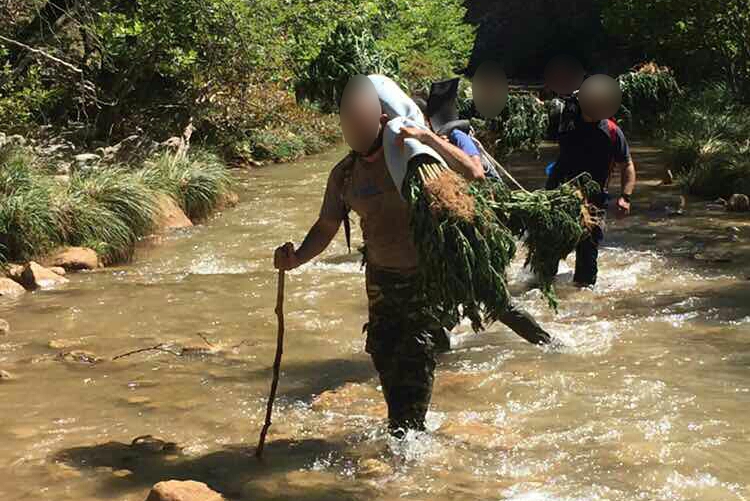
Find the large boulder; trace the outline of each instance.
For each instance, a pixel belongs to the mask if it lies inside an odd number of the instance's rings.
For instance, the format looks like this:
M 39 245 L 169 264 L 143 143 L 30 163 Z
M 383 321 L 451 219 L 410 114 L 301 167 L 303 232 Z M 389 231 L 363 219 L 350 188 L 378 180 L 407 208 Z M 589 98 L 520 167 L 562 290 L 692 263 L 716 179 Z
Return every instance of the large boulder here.
M 159 214 L 156 226 L 158 230 L 168 230 L 190 227 L 194 226 L 192 222 L 172 198 L 167 195 L 159 195 Z
M 5 320 L 4 319 L 0 319 L 0 336 L 2 336 L 6 335 L 10 333 L 10 327 L 9 323 Z
M 223 501 L 224 499 L 220 494 L 212 490 L 204 483 L 192 481 L 181 481 L 171 480 L 160 482 L 154 485 L 147 498 L 146 501 Z
M 94 250 L 86 247 L 65 247 L 52 254 L 45 262 L 46 265 L 52 267 L 58 267 L 68 271 L 87 270 L 96 270 L 99 266 L 99 261 L 98 256 Z
M 11 278 L 0 277 L 0 298 L 14 298 L 20 296 L 26 292 L 25 288 Z
M 21 283 L 26 289 L 31 290 L 53 288 L 69 282 L 65 277 L 62 277 L 32 261 L 28 263 L 21 277 Z

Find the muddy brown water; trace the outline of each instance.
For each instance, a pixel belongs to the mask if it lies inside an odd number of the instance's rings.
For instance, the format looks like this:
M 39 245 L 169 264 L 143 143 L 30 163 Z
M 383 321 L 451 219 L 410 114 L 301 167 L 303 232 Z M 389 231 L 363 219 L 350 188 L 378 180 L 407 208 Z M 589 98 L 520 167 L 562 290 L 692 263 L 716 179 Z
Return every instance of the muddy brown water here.
M 263 464 L 251 457 L 265 408 L 275 344 L 275 274 L 270 265 L 271 249 L 288 239 L 298 241 L 316 217 L 327 172 L 341 151 L 285 166 L 258 170 L 244 177 L 240 205 L 193 229 L 169 235 L 160 245 L 142 249 L 134 265 L 71 276 L 71 283 L 60 289 L 29 294 L 12 304 L 0 304 L 0 317 L 7 319 L 13 331 L 0 339 L 0 367 L 16 378 L 0 382 L 0 500 L 143 500 L 154 482 L 172 478 L 201 480 L 231 499 L 370 500 L 510 499 L 520 501 L 575 500 L 750 500 L 750 250 L 750 220 L 706 209 L 703 203 L 691 202 L 682 217 L 669 217 L 662 206 L 671 203 L 676 190 L 656 187 L 661 161 L 657 150 L 638 146 L 633 153 L 641 171 L 635 214 L 628 221 L 613 221 L 601 254 L 600 284 L 594 292 L 570 288 L 572 259 L 561 267 L 559 315 L 548 310 L 518 259 L 512 271 L 514 290 L 520 302 L 569 346 L 556 354 L 532 347 L 499 325 L 477 336 L 461 325 L 454 336 L 455 350 L 441 357 L 427 434 L 396 445 L 385 436 L 382 397 L 360 333 L 367 312 L 357 254 L 347 255 L 341 234 L 321 260 L 289 274 L 287 282 L 287 341 L 277 407 Z M 539 187 L 550 148 L 541 160 L 517 158 L 508 165 L 528 186 Z M 108 359 L 93 365 L 80 358 L 54 359 L 58 353 L 77 350 Z M 111 361 L 112 356 L 161 343 L 168 351 L 150 351 Z M 163 441 L 130 442 L 146 434 Z

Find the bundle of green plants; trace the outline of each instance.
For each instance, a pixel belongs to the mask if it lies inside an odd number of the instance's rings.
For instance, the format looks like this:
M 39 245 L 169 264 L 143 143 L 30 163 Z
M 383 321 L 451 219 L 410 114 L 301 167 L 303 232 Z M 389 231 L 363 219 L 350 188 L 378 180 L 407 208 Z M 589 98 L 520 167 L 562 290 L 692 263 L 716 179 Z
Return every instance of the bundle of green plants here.
M 558 304 L 553 285 L 558 262 L 568 256 L 596 222 L 595 210 L 586 202 L 595 194 L 600 191 L 599 185 L 586 174 L 571 182 L 561 185 L 558 189 L 529 192 L 524 190 L 510 190 L 506 187 L 497 183 L 491 183 L 491 200 L 490 204 L 501 223 L 522 241 L 527 250 L 526 264 L 536 276 L 541 290 L 552 308 L 557 309 Z
M 483 144 L 488 145 L 489 152 L 496 158 L 504 158 L 516 152 L 527 152 L 538 153 L 541 143 L 544 139 L 549 123 L 548 113 L 543 103 L 530 93 L 521 92 L 509 94 L 506 106 L 497 118 L 485 119 L 479 115 L 471 99 L 467 97 L 459 98 L 459 113 L 461 118 L 470 120 L 478 138 Z
M 497 320 L 506 310 L 510 299 L 506 271 L 516 253 L 516 238 L 520 236 L 528 251 L 527 262 L 535 272 L 551 307 L 556 308 L 557 302 L 552 284 L 554 267 L 573 250 L 591 222 L 586 207 L 585 196 L 575 184 L 568 184 L 557 190 L 536 192 L 512 191 L 502 182 L 485 181 L 469 184 L 454 172 L 437 164 L 412 165 L 404 187 L 405 196 L 411 208 L 411 225 L 420 260 L 420 271 L 425 292 L 437 318 L 447 323 L 455 323 L 464 317 L 470 319 L 474 330 L 482 330 L 485 323 Z
M 671 108 L 681 97 L 683 92 L 678 83 L 671 69 L 650 62 L 635 67 L 630 71 L 618 77 L 618 82 L 622 91 L 622 105 L 618 114 L 619 122 L 625 124 L 629 130 L 636 134 L 654 132 L 660 129 L 665 123 Z

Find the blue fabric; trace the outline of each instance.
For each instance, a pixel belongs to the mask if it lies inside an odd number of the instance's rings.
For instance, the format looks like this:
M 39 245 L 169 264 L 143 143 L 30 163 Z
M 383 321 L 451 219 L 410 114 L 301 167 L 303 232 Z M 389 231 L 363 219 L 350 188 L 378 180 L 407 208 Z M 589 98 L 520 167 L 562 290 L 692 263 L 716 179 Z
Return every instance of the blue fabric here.
M 547 176 L 549 176 L 551 175 L 556 164 L 556 162 L 552 162 L 548 164 L 545 170 Z
M 479 156 L 480 154 L 479 150 L 470 136 L 464 132 L 458 129 L 453 129 L 449 136 L 449 142 L 460 149 L 470 156 Z

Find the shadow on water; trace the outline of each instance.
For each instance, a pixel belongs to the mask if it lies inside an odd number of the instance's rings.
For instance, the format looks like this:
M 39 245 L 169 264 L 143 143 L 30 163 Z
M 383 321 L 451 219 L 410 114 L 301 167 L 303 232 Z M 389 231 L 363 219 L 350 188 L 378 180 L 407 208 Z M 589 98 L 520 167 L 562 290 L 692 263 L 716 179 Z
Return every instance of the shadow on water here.
M 149 442 L 128 444 L 114 441 L 92 446 L 74 447 L 60 451 L 51 459 L 84 472 L 104 468 L 131 472 L 123 476 L 113 475 L 98 483 L 96 495 L 103 498 L 118 498 L 126 493 L 149 488 L 157 482 L 169 480 L 192 480 L 202 482 L 229 499 L 242 499 L 265 500 L 289 499 L 289 488 L 294 494 L 293 498 L 303 500 L 366 499 L 363 486 L 350 486 L 331 475 L 322 478 L 308 472 L 308 478 L 294 473 L 308 467 L 319 457 L 338 453 L 343 449 L 344 443 L 318 439 L 296 441 L 284 440 L 273 440 L 266 443 L 263 461 L 254 457 L 254 448 L 246 445 L 227 445 L 223 449 L 196 457 L 183 454 L 176 446 L 154 439 Z
M 302 401 L 310 403 L 314 397 L 327 390 L 335 390 L 349 383 L 362 383 L 376 379 L 376 373 L 369 358 L 361 357 L 354 359 L 331 359 L 320 361 L 311 361 L 283 363 L 280 390 L 285 398 Z M 248 377 L 261 379 L 270 377 L 270 368 L 263 368 L 251 372 Z

